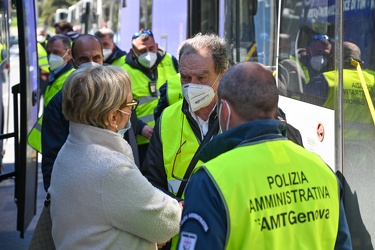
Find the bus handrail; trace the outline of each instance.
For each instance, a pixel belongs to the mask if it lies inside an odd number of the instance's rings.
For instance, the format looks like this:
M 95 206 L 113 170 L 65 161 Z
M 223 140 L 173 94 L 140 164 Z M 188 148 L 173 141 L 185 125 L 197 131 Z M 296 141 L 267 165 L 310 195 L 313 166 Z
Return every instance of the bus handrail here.
M 351 59 L 351 65 L 353 65 L 357 70 L 361 83 L 366 99 L 373 121 L 375 126 L 375 112 L 373 103 L 370 96 L 369 91 L 364 78 L 362 70 L 360 64 L 357 60 L 353 59 Z

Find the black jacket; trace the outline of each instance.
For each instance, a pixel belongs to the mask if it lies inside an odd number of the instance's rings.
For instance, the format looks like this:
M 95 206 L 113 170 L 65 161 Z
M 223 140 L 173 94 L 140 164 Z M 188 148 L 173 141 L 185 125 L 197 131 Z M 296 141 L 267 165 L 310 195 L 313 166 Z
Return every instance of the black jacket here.
M 174 194 L 169 191 L 167 177 L 164 166 L 164 161 L 163 156 L 162 145 L 160 135 L 160 118 L 156 122 L 156 123 L 152 137 L 149 144 L 147 153 L 143 163 L 141 169 L 142 174 L 149 180 L 152 185 L 174 198 L 181 200 L 181 199 L 176 197 Z M 202 138 L 199 126 L 192 116 L 191 116 L 187 102 L 183 100 L 182 110 L 192 129 L 197 139 L 199 139 L 201 144 L 202 140 L 199 138 Z M 216 110 L 214 110 L 209 118 L 209 129 L 213 126 L 214 122 L 217 118 Z M 214 133 L 215 136 L 219 131 L 218 127 Z
M 104 62 L 106 64 L 112 64 L 114 60 L 115 60 L 125 55 L 127 55 L 127 53 L 126 52 L 121 50 L 119 47 L 115 46 L 115 48 L 112 53 Z M 125 59 L 124 62 L 122 63 L 125 63 Z

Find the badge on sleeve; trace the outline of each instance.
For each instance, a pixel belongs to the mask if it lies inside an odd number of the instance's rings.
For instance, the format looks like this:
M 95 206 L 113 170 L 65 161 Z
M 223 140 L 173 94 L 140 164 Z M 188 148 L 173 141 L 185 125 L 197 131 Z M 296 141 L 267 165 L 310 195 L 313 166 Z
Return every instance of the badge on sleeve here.
M 179 245 L 178 250 L 194 250 L 197 240 L 197 235 L 189 232 L 181 232 L 180 236 L 181 236 Z

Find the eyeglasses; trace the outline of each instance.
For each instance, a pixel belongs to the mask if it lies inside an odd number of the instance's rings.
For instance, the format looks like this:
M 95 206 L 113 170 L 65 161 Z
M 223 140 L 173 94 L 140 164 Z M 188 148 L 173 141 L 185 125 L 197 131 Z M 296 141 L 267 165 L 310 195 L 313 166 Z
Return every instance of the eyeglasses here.
M 176 160 L 178 156 L 181 152 L 181 149 L 184 144 L 185 146 L 186 141 L 184 141 L 180 146 L 177 151 L 175 156 L 172 168 L 172 177 L 178 180 L 186 182 L 189 180 L 182 178 L 184 177 L 177 177 L 174 173 L 175 166 L 176 164 Z
M 126 106 L 131 108 L 132 111 L 134 111 L 137 107 L 139 103 L 140 102 L 136 99 L 133 99 L 131 102 L 126 104 Z
M 150 30 L 142 29 L 141 30 L 137 32 L 132 36 L 132 40 L 133 40 L 139 37 L 143 34 L 149 35 L 149 36 L 153 37 L 153 34 Z
M 326 40 L 330 42 L 332 41 L 330 40 L 329 36 L 321 34 L 317 34 L 319 35 L 314 35 L 313 38 L 314 40 L 318 40 L 318 41 L 322 40 Z

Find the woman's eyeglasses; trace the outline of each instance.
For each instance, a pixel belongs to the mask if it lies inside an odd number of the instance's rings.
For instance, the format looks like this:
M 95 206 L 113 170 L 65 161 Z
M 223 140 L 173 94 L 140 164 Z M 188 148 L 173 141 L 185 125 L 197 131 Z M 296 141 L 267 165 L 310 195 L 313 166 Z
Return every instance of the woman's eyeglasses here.
M 134 111 L 137 107 L 139 103 L 139 101 L 135 99 L 134 98 L 131 102 L 127 103 L 126 102 L 126 106 L 131 108 L 132 111 Z

